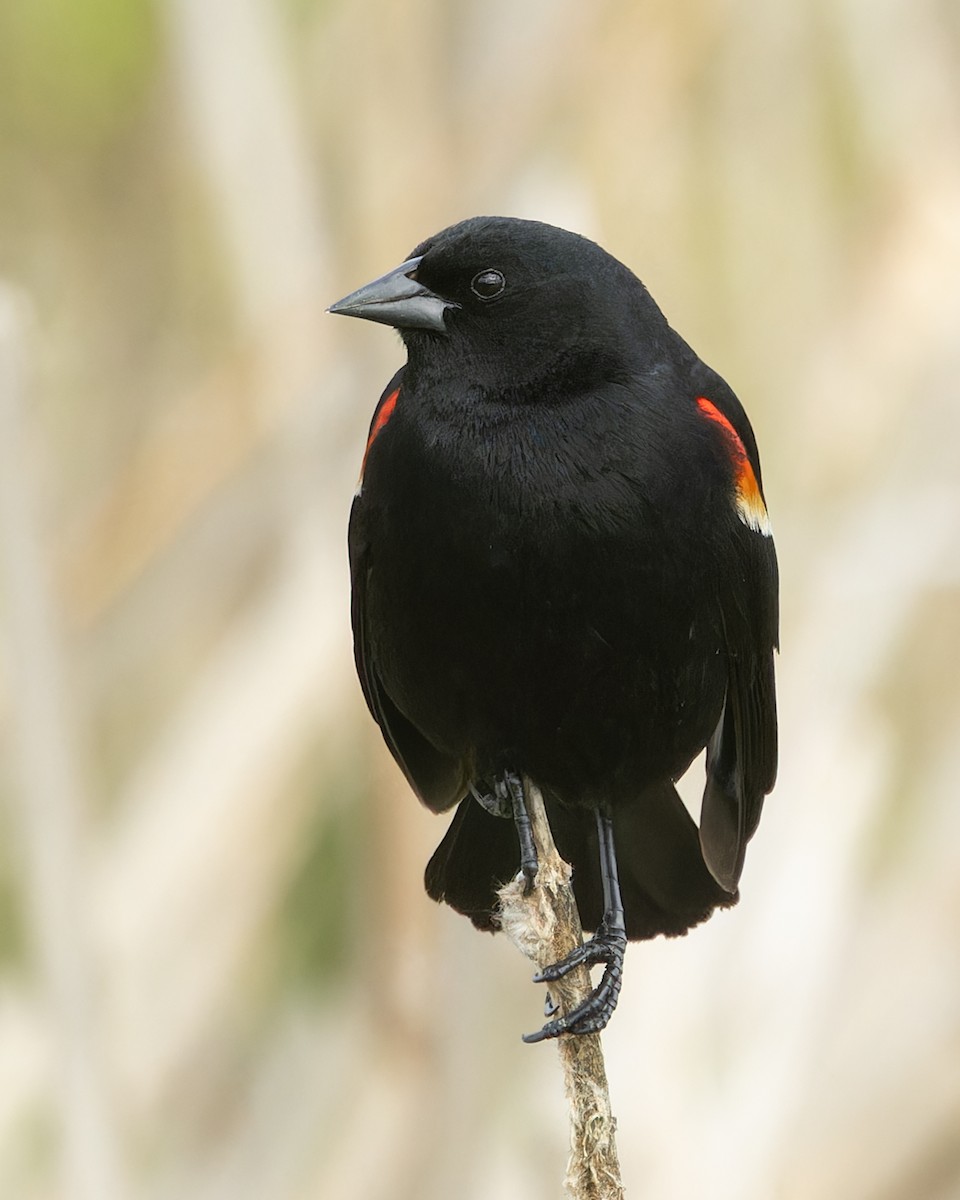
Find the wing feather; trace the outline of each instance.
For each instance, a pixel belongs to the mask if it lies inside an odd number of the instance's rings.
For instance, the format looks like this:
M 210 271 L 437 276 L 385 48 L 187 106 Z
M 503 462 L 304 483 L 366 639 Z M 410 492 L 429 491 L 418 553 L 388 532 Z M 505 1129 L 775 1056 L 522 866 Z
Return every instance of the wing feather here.
M 765 795 L 772 789 L 776 777 L 778 748 L 774 656 L 778 643 L 778 565 L 772 538 L 742 523 L 731 521 L 731 560 L 723 570 L 719 601 L 728 663 L 728 682 L 723 712 L 707 750 L 707 778 L 701 811 L 700 838 L 704 858 L 712 874 L 727 891 L 735 891 L 743 865 L 746 845 L 758 826 Z M 735 429 L 744 446 L 759 487 L 762 475 L 754 436 L 747 417 L 733 393 L 725 385 L 712 391 L 711 397 Z
M 370 626 L 367 594 L 376 570 L 362 515 L 363 498 L 358 494 L 352 507 L 348 537 L 352 586 L 351 607 L 355 662 L 364 697 L 372 715 L 380 727 L 386 744 L 415 792 L 426 806 L 437 812 L 450 808 L 468 790 L 464 764 L 435 747 L 399 709 L 386 690 L 377 669 L 375 640 Z M 371 439 L 377 428 L 378 415 L 384 402 L 400 388 L 403 372 L 402 368 L 388 384 L 375 411 L 371 427 Z

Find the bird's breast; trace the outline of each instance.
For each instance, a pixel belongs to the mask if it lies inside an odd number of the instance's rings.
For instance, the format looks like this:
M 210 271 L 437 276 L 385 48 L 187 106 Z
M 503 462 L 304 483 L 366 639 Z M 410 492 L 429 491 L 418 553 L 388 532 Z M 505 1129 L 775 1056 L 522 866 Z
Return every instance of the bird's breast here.
M 572 448 L 529 421 L 524 428 L 455 435 L 407 431 L 391 439 L 390 454 L 371 453 L 361 504 L 370 553 L 367 605 L 374 654 L 385 686 L 402 711 L 436 743 L 456 753 L 473 754 L 480 745 L 524 755 L 539 745 L 548 759 L 563 743 L 565 770 L 581 730 L 588 730 L 584 755 L 615 758 L 627 743 L 661 744 L 670 766 L 687 752 L 672 743 L 697 692 L 722 693 L 719 622 L 702 597 L 713 594 L 690 580 L 704 569 L 696 548 L 672 544 L 638 477 L 588 447 Z M 655 714 L 660 727 L 643 732 L 643 713 Z

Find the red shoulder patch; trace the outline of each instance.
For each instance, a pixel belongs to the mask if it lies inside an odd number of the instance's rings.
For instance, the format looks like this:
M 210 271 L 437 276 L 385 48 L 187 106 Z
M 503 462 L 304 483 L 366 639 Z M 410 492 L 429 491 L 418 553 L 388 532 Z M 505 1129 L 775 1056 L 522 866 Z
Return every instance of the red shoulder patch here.
M 766 536 L 770 536 L 772 531 L 766 507 L 752 466 L 741 438 L 728 418 L 708 398 L 700 397 L 695 401 L 701 412 L 723 430 L 733 464 L 736 491 L 735 506 L 740 520 L 750 528 Z
M 396 388 L 382 399 L 374 413 L 362 461 L 358 490 L 362 483 L 368 456 L 374 442 L 387 424 L 394 413 L 399 395 L 400 389 Z

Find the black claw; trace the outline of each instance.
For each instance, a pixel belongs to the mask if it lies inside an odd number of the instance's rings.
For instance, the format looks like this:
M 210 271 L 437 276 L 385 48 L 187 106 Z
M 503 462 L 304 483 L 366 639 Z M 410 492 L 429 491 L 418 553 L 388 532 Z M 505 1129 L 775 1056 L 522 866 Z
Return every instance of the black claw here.
M 559 1037 L 564 1034 L 581 1035 L 600 1032 L 606 1027 L 615 1009 L 622 981 L 622 972 L 617 964 L 611 963 L 605 971 L 601 982 L 581 1005 L 565 1016 L 549 1021 L 537 1032 L 523 1035 L 523 1042 L 530 1044 Z
M 553 998 L 549 990 L 545 991 L 544 1008 L 544 1016 L 549 1019 L 555 1017 L 558 1011 L 559 1006 Z
M 487 811 L 496 817 L 512 819 L 513 815 L 513 805 L 509 794 L 505 786 L 498 780 L 491 788 L 484 780 L 469 785 L 473 798 Z
M 621 967 L 626 943 L 625 933 L 620 932 L 608 933 L 602 927 L 593 937 L 576 947 L 562 959 L 555 963 L 549 965 L 534 975 L 533 982 L 550 982 L 561 978 L 580 965 L 607 964 L 619 963 Z
M 534 976 L 534 982 L 547 982 L 561 978 L 577 966 L 603 962 L 606 966 L 600 983 L 580 1005 L 567 1015 L 547 1022 L 539 1032 L 523 1035 L 523 1042 L 534 1043 L 558 1037 L 566 1033 L 578 1035 L 600 1032 L 608 1023 L 616 1007 L 621 986 L 626 942 L 625 934 L 619 930 L 611 932 L 601 929 L 591 939 L 577 947 L 561 960 L 544 968 Z M 545 1015 L 553 1014 L 545 1010 Z
M 535 1044 L 559 1035 L 559 1033 L 552 1032 L 552 1027 L 555 1022 L 550 1022 L 539 1031 L 532 1033 L 522 1035 L 522 1041 L 526 1044 Z

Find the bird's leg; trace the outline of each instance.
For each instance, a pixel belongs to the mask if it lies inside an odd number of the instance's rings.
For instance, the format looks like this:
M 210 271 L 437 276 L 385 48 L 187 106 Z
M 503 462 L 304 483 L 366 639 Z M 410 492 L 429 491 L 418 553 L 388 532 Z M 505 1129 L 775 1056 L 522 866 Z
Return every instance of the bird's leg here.
M 471 784 L 470 789 L 474 797 L 488 812 L 501 817 L 512 817 L 516 826 L 520 849 L 520 867 L 525 879 L 524 894 L 529 894 L 534 885 L 538 870 L 538 859 L 529 816 L 526 806 L 522 778 L 514 772 L 505 770 L 502 776 L 495 781 L 492 794 Z
M 557 1037 L 564 1033 L 582 1034 L 599 1032 L 606 1026 L 616 1006 L 621 986 L 626 934 L 613 834 L 612 819 L 608 811 L 598 810 L 597 819 L 604 912 L 601 922 L 593 937 L 580 945 L 558 962 L 546 967 L 534 976 L 534 982 L 549 982 L 560 978 L 580 965 L 606 964 L 600 982 L 583 1003 L 564 1016 L 550 1021 L 538 1032 L 524 1036 L 523 1041 L 530 1043 Z
M 506 771 L 501 779 L 497 784 L 497 788 L 505 788 L 509 795 L 512 805 L 512 812 L 518 836 L 520 851 L 520 867 L 525 879 L 524 894 L 530 894 L 535 883 L 539 867 L 538 858 L 529 815 L 527 810 L 522 778 L 513 772 Z

